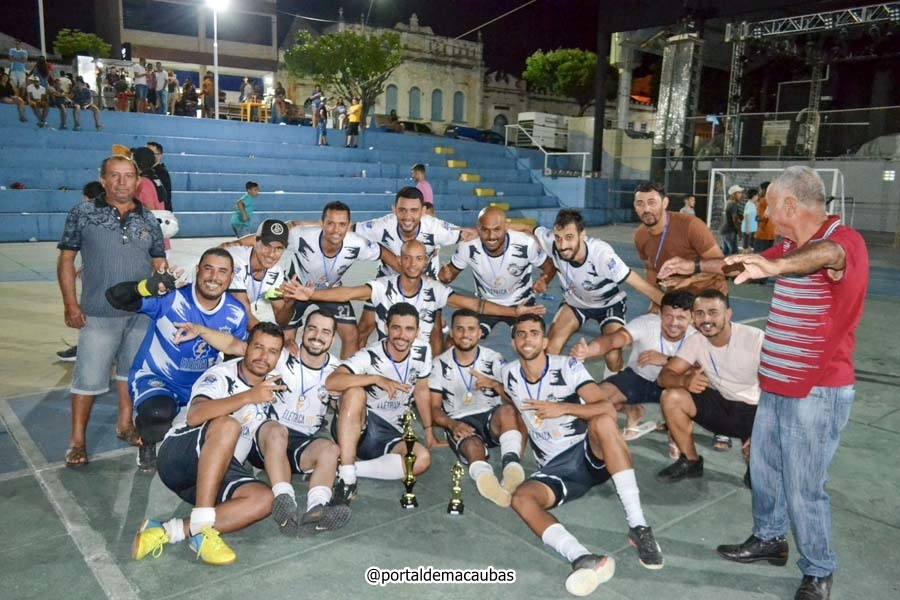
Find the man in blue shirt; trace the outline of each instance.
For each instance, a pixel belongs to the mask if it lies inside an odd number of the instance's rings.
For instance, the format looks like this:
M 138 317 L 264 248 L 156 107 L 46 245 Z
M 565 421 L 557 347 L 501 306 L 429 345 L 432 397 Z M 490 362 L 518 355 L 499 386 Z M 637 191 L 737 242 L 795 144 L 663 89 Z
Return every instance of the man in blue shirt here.
M 180 345 L 176 340 L 176 323 L 190 322 L 202 324 L 214 330 L 226 332 L 240 339 L 245 339 L 247 318 L 243 305 L 226 292 L 231 282 L 234 266 L 231 255 L 225 249 L 213 248 L 206 251 L 201 257 L 193 284 L 174 291 L 174 278 L 167 273 L 157 274 L 152 278 L 141 282 L 123 282 L 109 288 L 105 295 L 114 308 L 147 314 L 153 321 L 136 356 L 129 375 L 129 386 L 135 408 L 135 424 L 141 440 L 137 465 L 144 471 L 153 471 L 156 463 L 155 445 L 163 439 L 175 417 L 190 399 L 191 388 L 201 374 L 218 362 L 219 352 L 200 339 Z

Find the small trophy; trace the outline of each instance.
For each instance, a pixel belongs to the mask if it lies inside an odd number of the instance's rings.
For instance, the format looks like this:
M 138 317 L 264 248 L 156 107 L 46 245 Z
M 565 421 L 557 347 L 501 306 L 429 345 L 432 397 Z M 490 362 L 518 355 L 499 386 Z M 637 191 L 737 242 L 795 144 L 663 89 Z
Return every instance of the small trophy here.
M 451 478 L 452 482 L 451 491 L 451 497 L 447 509 L 448 514 L 454 516 L 459 516 L 463 515 L 465 507 L 462 498 L 462 489 L 459 482 L 464 474 L 464 466 L 457 460 L 451 469 Z
M 403 434 L 402 439 L 406 445 L 406 453 L 403 458 L 405 475 L 403 479 L 403 483 L 405 487 L 405 492 L 401 498 L 400 502 L 402 507 L 407 509 L 416 508 L 418 504 L 413 488 L 416 482 L 416 478 L 414 474 L 414 467 L 416 460 L 416 456 L 413 450 L 414 444 L 418 441 L 412 427 L 412 422 L 415 417 L 410 407 L 404 414 L 402 422 L 403 428 Z

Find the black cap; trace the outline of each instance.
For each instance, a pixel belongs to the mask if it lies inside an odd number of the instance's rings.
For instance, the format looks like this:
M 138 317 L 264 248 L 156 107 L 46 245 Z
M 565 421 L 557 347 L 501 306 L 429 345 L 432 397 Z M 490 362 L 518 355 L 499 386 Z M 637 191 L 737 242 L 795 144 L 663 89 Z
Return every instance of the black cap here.
M 275 241 L 280 242 L 286 247 L 288 244 L 288 227 L 283 221 L 275 219 L 266 219 L 260 226 L 257 235 L 264 244 L 268 244 Z

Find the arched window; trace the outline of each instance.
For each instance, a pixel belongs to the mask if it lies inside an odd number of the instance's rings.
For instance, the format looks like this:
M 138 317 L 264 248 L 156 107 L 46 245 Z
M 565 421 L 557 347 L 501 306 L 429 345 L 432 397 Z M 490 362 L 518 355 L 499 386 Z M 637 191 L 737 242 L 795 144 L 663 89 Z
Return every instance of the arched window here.
M 505 126 L 508 125 L 508 121 L 507 117 L 503 114 L 499 114 L 495 116 L 493 124 L 493 131 L 494 131 L 501 135 L 505 135 Z
M 421 93 L 420 89 L 418 87 L 414 87 L 409 90 L 409 119 L 421 119 L 420 103 Z
M 440 89 L 436 89 L 432 92 L 431 103 L 431 121 L 443 121 L 442 92 Z
M 385 93 L 385 113 L 389 115 L 392 110 L 397 110 L 398 106 L 398 90 L 397 85 L 391 84 L 387 86 Z
M 461 123 L 465 121 L 464 116 L 464 110 L 465 98 L 463 92 L 458 91 L 454 93 L 453 100 L 453 122 Z

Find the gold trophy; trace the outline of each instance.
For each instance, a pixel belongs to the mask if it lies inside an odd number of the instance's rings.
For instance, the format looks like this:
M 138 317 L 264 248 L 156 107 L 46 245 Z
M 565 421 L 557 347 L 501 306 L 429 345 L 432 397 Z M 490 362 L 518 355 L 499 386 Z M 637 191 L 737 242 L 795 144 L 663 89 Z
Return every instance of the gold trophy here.
M 405 487 L 405 492 L 401 498 L 400 502 L 402 507 L 407 509 L 416 508 L 418 504 L 413 488 L 416 482 L 416 478 L 414 474 L 414 467 L 416 460 L 416 455 L 413 450 L 414 444 L 418 441 L 412 427 L 412 421 L 416 418 L 410 407 L 404 414 L 402 422 L 403 430 L 402 440 L 406 443 L 406 453 L 403 458 L 405 475 L 403 479 L 403 483 Z
M 464 512 L 464 504 L 462 498 L 462 489 L 460 485 L 460 481 L 465 472 L 462 464 L 457 460 L 451 469 L 451 477 L 452 481 L 451 492 L 451 497 L 447 509 L 448 514 L 455 516 L 461 516 Z

